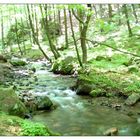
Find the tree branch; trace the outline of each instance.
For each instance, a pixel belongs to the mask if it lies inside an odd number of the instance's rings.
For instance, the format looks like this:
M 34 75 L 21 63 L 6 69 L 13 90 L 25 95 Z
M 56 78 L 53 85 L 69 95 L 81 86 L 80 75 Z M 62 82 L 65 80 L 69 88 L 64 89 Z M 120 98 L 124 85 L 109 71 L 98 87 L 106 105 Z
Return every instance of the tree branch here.
M 75 13 L 73 9 L 72 8 L 72 12 L 74 16 L 78 21 L 84 25 L 85 24 Z
M 118 51 L 122 53 L 128 54 L 136 57 L 140 57 L 139 55 L 131 53 L 132 52 L 128 52 L 120 50 L 109 45 L 101 42 L 93 41 L 89 39 L 84 39 L 90 42 L 95 45 L 95 44 L 107 46 L 108 48 L 112 48 L 113 50 Z

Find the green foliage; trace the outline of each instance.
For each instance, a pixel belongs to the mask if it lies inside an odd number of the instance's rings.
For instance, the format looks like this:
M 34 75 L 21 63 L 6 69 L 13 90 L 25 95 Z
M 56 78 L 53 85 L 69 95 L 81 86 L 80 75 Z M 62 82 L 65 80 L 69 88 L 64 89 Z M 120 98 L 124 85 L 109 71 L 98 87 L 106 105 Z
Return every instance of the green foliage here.
M 35 123 L 28 120 L 24 120 L 24 119 L 14 116 L 8 115 L 3 112 L 0 112 L 0 121 L 1 119 L 0 124 L 0 135 L 3 135 L 8 130 L 8 134 L 10 134 L 10 136 L 16 135 L 17 136 L 58 136 L 61 134 L 57 133 L 51 132 L 46 126 L 40 123 Z M 9 128 L 17 128 L 16 134 L 14 131 L 14 135 L 12 131 L 12 130 L 6 129 Z M 1 130 L 2 130 L 4 131 L 1 132 Z
M 25 57 L 28 59 L 35 60 L 44 58 L 44 57 L 40 50 L 36 49 L 29 49 L 24 56 Z
M 42 125 L 44 124 L 30 122 L 28 121 L 24 121 L 20 123 L 20 124 L 22 128 L 22 129 L 20 133 L 21 136 L 49 136 L 50 135 L 46 126 Z
M 122 54 L 114 54 L 111 58 L 111 62 L 117 64 L 121 65 L 125 65 L 129 63 L 130 62 L 130 58 L 126 55 Z
M 59 36 L 60 34 L 60 26 L 58 22 L 56 21 L 48 21 L 49 32 L 50 36 L 52 39 Z M 43 21 L 44 20 L 43 17 L 40 21 L 40 22 L 42 26 L 42 31 L 43 41 L 46 41 L 47 39 L 46 31 L 46 27 L 44 26 Z
M 101 32 L 106 34 L 112 31 L 114 31 L 118 28 L 116 24 L 117 23 L 110 22 L 112 23 L 109 23 L 106 21 L 102 19 L 97 19 L 95 25 L 98 30 L 101 30 Z
M 24 21 L 22 24 L 19 20 L 17 23 L 17 26 L 16 23 L 12 24 L 6 36 L 6 43 L 7 45 L 11 45 L 17 43 L 17 37 L 18 34 L 19 42 L 19 43 L 23 43 L 21 42 L 26 41 L 29 39 L 30 29 L 29 25 L 28 27 L 27 21 Z M 16 33 L 16 31 L 17 32 L 17 36 Z
M 72 4 L 67 6 L 69 7 L 67 8 L 71 9 L 83 11 L 85 8 L 85 6 L 81 4 L 75 4 L 77 5 Z
M 53 64 L 51 70 L 55 73 L 56 73 L 67 75 L 75 73 L 74 72 L 74 68 L 76 61 L 76 59 L 74 57 L 70 56 L 67 57 L 63 59 L 57 59 Z

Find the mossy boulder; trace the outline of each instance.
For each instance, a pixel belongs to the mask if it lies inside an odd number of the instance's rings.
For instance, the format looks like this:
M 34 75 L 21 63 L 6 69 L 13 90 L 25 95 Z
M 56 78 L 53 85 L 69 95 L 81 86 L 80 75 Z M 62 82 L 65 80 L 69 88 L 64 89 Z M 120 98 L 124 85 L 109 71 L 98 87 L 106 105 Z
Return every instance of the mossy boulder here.
M 140 71 L 139 70 L 139 68 L 137 66 L 133 65 L 132 65 L 128 67 L 128 72 L 133 73 Z
M 131 81 L 127 79 L 122 79 L 122 75 L 114 73 L 108 72 L 110 73 L 104 73 L 98 72 L 94 70 L 91 70 L 91 72 L 87 74 L 79 74 L 78 78 L 77 79 L 76 85 L 74 87 L 74 91 L 76 88 L 76 93 L 79 95 L 89 95 L 93 97 L 103 96 L 110 97 L 118 96 L 122 96 L 126 98 L 128 97 L 127 101 L 126 99 L 126 104 L 129 105 L 133 105 L 138 101 L 140 100 L 140 81 L 137 79 L 131 79 Z
M 132 88 L 132 85 L 133 84 L 125 81 L 120 80 L 120 77 L 116 75 L 113 73 L 108 75 L 105 73 L 99 73 L 93 70 L 87 74 L 81 74 L 79 75 L 75 86 L 74 86 L 76 89 L 76 93 L 80 95 L 90 95 L 94 97 L 99 96 L 118 96 L 122 95 L 123 96 L 129 96 L 135 88 L 137 88 L 138 87 L 134 86 L 133 87 L 134 88 L 130 89 L 129 90 L 130 84 Z M 134 85 L 136 85 L 135 83 Z
M 111 61 L 111 58 L 107 56 L 97 56 L 95 60 L 98 61 L 104 60 L 109 61 Z
M 0 54 L 0 63 L 6 63 L 7 61 L 6 57 L 4 57 L 4 56 Z
M 12 80 L 14 77 L 14 72 L 11 67 L 11 66 L 5 63 L 0 63 L 0 84 L 3 84 L 7 82 L 8 81 L 9 83 L 10 79 Z
M 48 98 L 50 97 L 44 96 L 37 96 L 35 102 L 37 106 L 37 110 L 50 110 L 53 105 L 52 101 Z
M 67 57 L 63 59 L 59 59 L 55 61 L 54 62 L 52 66 L 51 71 L 52 71 L 57 74 L 69 75 L 74 73 L 74 71 L 76 60 L 74 57 L 70 56 Z
M 27 62 L 24 60 L 17 58 L 12 58 L 10 61 L 10 63 L 14 66 L 23 66 L 27 65 Z
M 78 78 L 77 82 L 75 88 L 76 86 L 76 94 L 81 95 L 89 95 L 89 94 L 92 90 L 94 87 L 92 83 L 90 82 L 92 81 L 87 80 L 89 79 L 83 78 L 82 76 Z
M 92 87 L 93 86 L 86 84 L 82 84 L 84 85 L 79 85 L 76 91 L 76 94 L 81 95 L 89 95 L 90 91 L 91 93 Z
M 126 105 L 132 105 L 136 104 L 139 99 L 140 101 L 140 94 L 138 93 L 133 93 L 133 94 L 129 96 L 125 102 Z
M 7 114 L 14 115 L 18 116 L 23 117 L 28 113 L 28 111 L 25 106 L 19 99 L 17 95 L 13 89 L 12 87 L 10 88 L 0 88 L 0 111 L 6 112 Z
M 102 89 L 96 88 L 98 89 L 93 89 L 89 94 L 93 97 L 103 96 L 105 93 L 106 92 Z

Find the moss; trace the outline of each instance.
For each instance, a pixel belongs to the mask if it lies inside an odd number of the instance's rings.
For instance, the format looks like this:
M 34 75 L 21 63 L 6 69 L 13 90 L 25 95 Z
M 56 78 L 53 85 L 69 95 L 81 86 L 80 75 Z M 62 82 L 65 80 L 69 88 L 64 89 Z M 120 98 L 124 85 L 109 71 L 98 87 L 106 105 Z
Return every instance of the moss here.
M 51 108 L 53 105 L 52 101 L 46 96 L 43 96 L 39 97 L 39 95 L 36 99 L 36 102 L 38 110 L 47 110 L 51 109 Z
M 47 128 L 48 127 L 40 123 L 35 123 L 28 120 L 24 120 L 18 117 L 14 116 L 8 115 L 2 112 L 0 112 L 0 136 L 49 136 L 54 135 L 52 136 L 60 135 L 60 134 L 52 132 Z
M 89 93 L 92 97 L 96 97 L 104 95 L 104 90 L 100 89 L 99 90 L 98 88 L 93 90 Z
M 25 58 L 33 60 L 36 60 L 44 58 L 44 57 L 40 50 L 36 49 L 29 49 L 26 54 L 27 55 L 24 55 Z
M 128 72 L 133 73 L 135 73 L 139 71 L 139 70 L 137 66 L 132 66 L 128 67 Z
M 23 103 L 20 101 L 18 97 L 14 91 L 12 87 L 10 88 L 0 88 L 0 104 L 1 102 L 0 106 L 0 110 L 5 112 L 11 115 L 16 115 L 22 117 L 24 117 L 27 112 L 28 114 L 28 111 Z
M 70 56 L 67 57 L 63 59 L 61 59 L 61 58 L 55 61 L 54 62 L 51 69 L 54 73 L 59 74 L 67 75 L 75 73 L 74 72 L 74 65 L 76 61 L 76 59 Z
M 111 58 L 111 62 L 114 63 L 122 65 L 125 64 L 123 65 L 127 64 L 125 65 L 130 65 L 131 63 L 130 59 L 127 55 L 121 54 L 114 54 Z
M 97 61 L 106 60 L 107 61 L 111 61 L 111 58 L 106 56 L 107 57 L 103 56 L 97 56 L 95 60 Z
M 121 96 L 119 95 L 125 96 L 129 96 L 133 93 L 140 93 L 140 81 L 136 80 L 132 81 L 122 80 L 121 75 L 118 75 L 114 73 L 110 73 L 108 74 L 99 72 L 91 71 L 88 75 L 86 74 L 80 74 L 77 81 L 76 86 L 78 93 L 76 94 L 79 94 L 79 91 L 78 91 L 80 88 L 80 92 L 85 94 L 86 95 L 90 95 L 94 97 L 97 96 L 109 96 L 107 97 L 114 96 Z M 86 84 L 86 88 L 85 87 Z M 85 91 L 86 90 L 86 93 Z
M 11 59 L 10 62 L 13 66 L 25 66 L 27 64 L 24 60 L 18 59 Z

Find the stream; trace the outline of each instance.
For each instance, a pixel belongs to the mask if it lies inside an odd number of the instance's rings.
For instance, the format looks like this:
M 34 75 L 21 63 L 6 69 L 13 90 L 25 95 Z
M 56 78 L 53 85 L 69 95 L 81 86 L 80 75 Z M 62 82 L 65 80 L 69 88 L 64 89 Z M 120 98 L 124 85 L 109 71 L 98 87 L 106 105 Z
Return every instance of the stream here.
M 56 75 L 51 72 L 47 70 L 42 70 L 38 69 L 35 73 L 35 75 L 38 79 L 33 88 L 32 91 L 35 94 L 42 96 L 42 95 L 46 95 L 51 99 L 53 103 L 57 104 L 57 108 L 51 111 L 41 111 L 34 115 L 32 119 L 33 122 L 40 122 L 47 125 L 52 131 L 57 132 L 58 132 L 64 136 L 96 136 L 103 135 L 103 134 L 106 130 L 110 128 L 115 127 L 119 129 L 118 135 L 124 136 L 125 135 L 135 135 L 135 131 L 138 126 L 140 125 L 136 118 L 127 115 L 121 111 L 110 108 L 105 106 L 101 106 L 100 102 L 104 100 L 109 100 L 105 98 L 98 99 L 100 98 L 93 98 L 86 96 L 79 96 L 75 94 L 75 91 L 73 91 L 68 87 L 71 87 L 76 81 L 76 79 L 69 76 Z M 119 102 L 123 103 L 123 100 L 119 98 Z M 113 103 L 113 99 L 108 99 L 112 100 Z M 35 63 L 38 64 L 38 62 Z

